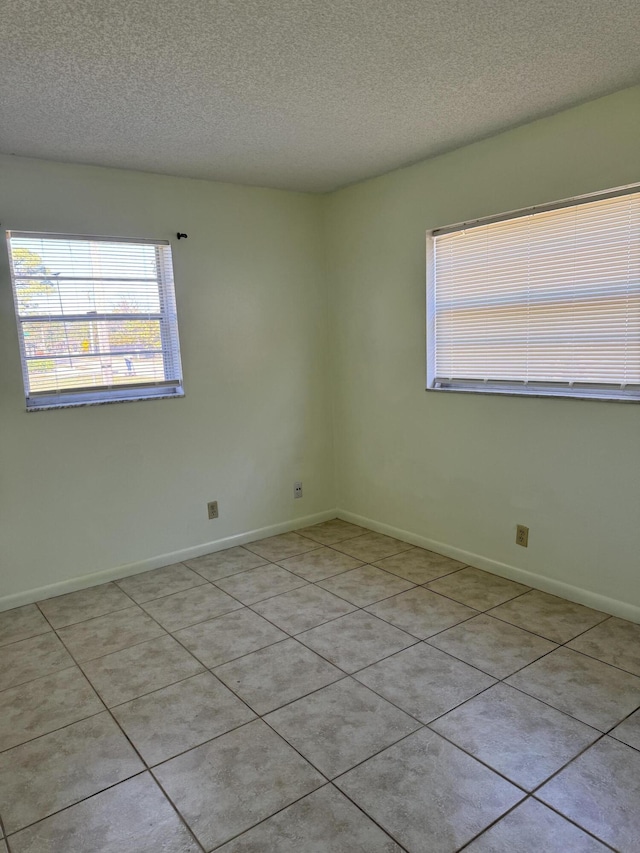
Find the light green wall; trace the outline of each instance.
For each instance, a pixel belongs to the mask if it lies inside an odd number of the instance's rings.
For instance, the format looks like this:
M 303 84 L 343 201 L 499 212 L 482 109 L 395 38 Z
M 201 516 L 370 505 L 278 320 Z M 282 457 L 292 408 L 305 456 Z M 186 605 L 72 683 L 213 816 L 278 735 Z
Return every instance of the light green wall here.
M 424 236 L 433 227 L 640 180 L 640 88 L 634 88 L 422 163 L 323 197 L 0 156 L 0 222 L 9 229 L 165 237 L 186 230 L 189 240 L 173 244 L 186 399 L 25 414 L 16 332 L 4 249 L 0 257 L 0 599 L 189 548 L 337 508 L 477 556 L 477 564 L 529 571 L 532 576 L 638 607 L 640 603 L 640 406 L 614 403 L 491 397 L 425 392 Z M 531 527 L 529 549 L 518 548 L 513 541 L 516 522 Z M 220 500 L 221 519 L 209 523 L 204 512 L 207 499 Z M 305 498 L 293 502 L 292 483 L 304 481 Z
M 525 571 L 620 601 L 640 605 L 640 405 L 568 400 L 511 398 L 425 392 L 425 232 L 429 228 L 640 181 L 640 88 L 632 88 L 400 171 L 341 190 L 325 200 L 331 317 L 338 506 L 347 511 Z M 514 545 L 516 522 L 530 526 L 529 549 Z
M 189 234 L 187 241 L 173 242 L 176 289 L 186 394 L 183 400 L 151 401 L 25 414 L 16 330 L 5 248 L 0 251 L 0 598 L 157 556 L 334 507 L 329 389 L 327 368 L 327 298 L 322 266 L 321 199 L 315 196 L 7 157 L 0 157 L 0 221 L 5 229 L 170 238 L 179 230 Z M 220 519 L 207 520 L 206 500 L 219 499 Z M 293 482 L 304 482 L 304 499 L 293 502 Z

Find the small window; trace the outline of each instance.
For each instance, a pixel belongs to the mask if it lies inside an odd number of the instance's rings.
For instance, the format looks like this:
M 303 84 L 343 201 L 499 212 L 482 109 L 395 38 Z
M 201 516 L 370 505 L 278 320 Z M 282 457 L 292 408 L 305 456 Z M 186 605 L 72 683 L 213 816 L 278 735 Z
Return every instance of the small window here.
M 18 326 L 27 410 L 131 400 L 183 396 L 182 379 L 171 252 L 169 242 L 17 232 L 7 232 L 13 289 Z
M 634 187 L 433 231 L 428 239 L 428 306 L 427 389 L 433 389 L 623 400 L 640 400 L 640 192 Z

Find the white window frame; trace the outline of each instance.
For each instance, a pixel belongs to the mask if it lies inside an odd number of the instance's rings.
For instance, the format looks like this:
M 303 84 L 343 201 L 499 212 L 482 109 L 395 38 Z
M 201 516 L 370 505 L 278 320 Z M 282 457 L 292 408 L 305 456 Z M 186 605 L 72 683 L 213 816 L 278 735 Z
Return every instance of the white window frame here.
M 18 334 L 26 407 L 28 412 L 119 402 L 179 398 L 184 396 L 171 247 L 170 241 L 139 238 L 20 231 L 8 229 L 6 235 L 10 274 Z M 30 390 L 26 348 L 23 327 L 25 323 L 41 321 L 37 316 L 27 318 L 20 315 L 11 246 L 11 238 L 71 240 L 81 242 L 104 242 L 120 244 L 152 245 L 156 247 L 156 264 L 160 310 L 153 315 L 147 312 L 117 315 L 110 313 L 102 315 L 91 314 L 92 319 L 115 320 L 143 320 L 154 319 L 159 321 L 163 362 L 174 378 L 163 381 L 145 380 L 140 382 L 78 388 L 34 392 Z M 47 322 L 86 322 L 89 315 L 67 315 L 61 313 L 46 315 Z
M 426 391 L 436 391 L 513 396 L 602 400 L 614 402 L 640 402 L 640 385 L 612 390 L 613 386 L 586 382 L 572 384 L 548 382 L 525 383 L 508 380 L 454 380 L 443 382 L 435 375 L 436 357 L 436 318 L 435 295 L 436 280 L 435 261 L 435 245 L 437 235 L 467 230 L 475 227 L 518 218 L 535 213 L 570 207 L 590 202 L 619 197 L 640 192 L 640 182 L 604 191 L 582 195 L 550 203 L 511 211 L 501 214 L 453 224 L 448 226 L 427 231 L 426 242 Z

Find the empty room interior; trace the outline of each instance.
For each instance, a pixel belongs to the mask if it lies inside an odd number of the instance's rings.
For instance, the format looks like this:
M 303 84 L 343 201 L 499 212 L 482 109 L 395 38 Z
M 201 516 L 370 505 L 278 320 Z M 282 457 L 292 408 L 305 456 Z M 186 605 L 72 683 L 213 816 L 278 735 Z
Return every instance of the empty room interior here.
M 0 853 L 637 853 L 640 849 L 640 9 L 638 2 L 379 0 L 165 0 L 3 0 L 0 12 Z

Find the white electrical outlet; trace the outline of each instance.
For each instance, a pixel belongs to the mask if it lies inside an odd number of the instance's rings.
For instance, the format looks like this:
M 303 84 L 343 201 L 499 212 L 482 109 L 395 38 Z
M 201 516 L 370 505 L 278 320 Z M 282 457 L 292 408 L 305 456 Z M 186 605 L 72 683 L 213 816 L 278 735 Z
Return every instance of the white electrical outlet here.
M 294 499 L 303 498 L 303 485 L 301 481 L 294 482 Z

